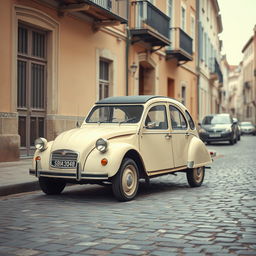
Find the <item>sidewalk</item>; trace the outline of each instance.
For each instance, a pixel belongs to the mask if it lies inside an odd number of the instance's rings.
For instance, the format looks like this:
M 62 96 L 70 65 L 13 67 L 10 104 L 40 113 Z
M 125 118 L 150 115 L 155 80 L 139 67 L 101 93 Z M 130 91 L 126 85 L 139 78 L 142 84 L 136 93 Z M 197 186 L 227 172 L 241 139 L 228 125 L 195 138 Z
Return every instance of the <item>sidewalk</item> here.
M 29 175 L 29 168 L 31 168 L 31 163 L 32 159 L 21 159 L 20 161 L 12 162 L 0 162 L 0 196 L 4 196 L 18 193 L 34 191 L 39 189 L 38 180 L 36 177 Z

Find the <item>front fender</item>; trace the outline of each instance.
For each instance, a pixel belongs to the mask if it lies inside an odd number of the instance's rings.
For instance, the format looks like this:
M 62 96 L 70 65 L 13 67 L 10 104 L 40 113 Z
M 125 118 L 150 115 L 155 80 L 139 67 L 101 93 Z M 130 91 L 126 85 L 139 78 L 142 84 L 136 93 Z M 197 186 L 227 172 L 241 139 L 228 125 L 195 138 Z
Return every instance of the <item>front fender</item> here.
M 204 166 L 212 162 L 211 157 L 204 143 L 198 138 L 197 137 L 193 137 L 190 142 L 188 152 L 188 168 L 196 168 L 202 166 Z
M 137 151 L 138 153 L 138 150 L 131 145 L 127 143 L 111 143 L 108 148 L 107 152 L 103 153 L 100 152 L 95 148 L 91 151 L 87 158 L 83 167 L 83 171 L 84 173 L 95 174 L 108 174 L 108 178 L 113 176 L 118 172 L 119 168 L 124 157 L 127 152 L 132 149 Z M 104 157 L 108 160 L 108 164 L 104 167 L 101 163 L 101 161 Z
M 47 144 L 47 149 L 41 152 L 42 151 L 38 150 L 35 151 L 32 163 L 32 168 L 35 169 L 35 159 L 38 155 L 39 156 L 41 157 L 40 164 L 40 169 L 44 169 L 47 170 L 49 169 L 50 159 L 51 150 L 53 143 L 53 141 L 49 141 Z

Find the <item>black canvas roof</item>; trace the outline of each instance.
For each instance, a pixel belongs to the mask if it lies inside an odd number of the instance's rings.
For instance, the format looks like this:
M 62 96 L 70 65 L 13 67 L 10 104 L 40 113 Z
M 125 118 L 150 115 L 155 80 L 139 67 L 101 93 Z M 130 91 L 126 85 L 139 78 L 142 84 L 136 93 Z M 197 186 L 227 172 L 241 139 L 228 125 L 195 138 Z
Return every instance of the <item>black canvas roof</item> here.
M 168 98 L 168 97 L 152 95 L 142 95 L 138 96 L 121 96 L 105 98 L 95 103 L 98 104 L 143 104 L 150 100 L 150 99 L 157 98 Z

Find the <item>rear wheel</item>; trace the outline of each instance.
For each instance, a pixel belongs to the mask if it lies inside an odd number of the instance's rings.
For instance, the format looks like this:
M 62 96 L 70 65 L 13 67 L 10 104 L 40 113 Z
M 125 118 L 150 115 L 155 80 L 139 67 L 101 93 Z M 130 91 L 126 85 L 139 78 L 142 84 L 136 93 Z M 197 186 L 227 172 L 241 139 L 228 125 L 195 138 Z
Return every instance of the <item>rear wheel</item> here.
M 201 167 L 197 168 L 190 169 L 186 172 L 187 176 L 187 180 L 190 186 L 193 187 L 200 187 L 203 182 L 205 173 L 205 169 L 204 167 Z
M 62 192 L 66 185 L 66 182 L 63 181 L 59 179 L 55 179 L 46 177 L 39 177 L 39 184 L 41 189 L 45 194 L 49 195 L 60 194 Z
M 118 172 L 114 177 L 112 181 L 112 189 L 115 197 L 120 201 L 128 201 L 133 199 L 136 195 L 138 190 L 139 182 L 139 176 L 137 164 L 136 165 L 135 161 L 129 158 L 125 158 L 122 162 L 121 166 Z

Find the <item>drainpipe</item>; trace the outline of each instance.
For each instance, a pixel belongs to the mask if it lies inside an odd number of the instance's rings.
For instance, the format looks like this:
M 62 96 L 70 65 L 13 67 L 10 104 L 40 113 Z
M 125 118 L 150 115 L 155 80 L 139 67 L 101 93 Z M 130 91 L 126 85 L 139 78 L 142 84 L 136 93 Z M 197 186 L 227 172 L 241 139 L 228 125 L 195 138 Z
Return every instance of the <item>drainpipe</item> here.
M 129 56 L 130 40 L 131 40 L 130 37 L 130 33 L 129 22 L 130 18 L 129 5 L 129 0 L 127 0 L 127 19 L 126 32 L 127 36 L 126 37 L 126 48 L 125 52 L 126 64 L 126 96 L 128 96 L 129 92 L 129 80 L 128 82 L 129 76 Z
M 200 87 L 199 89 L 200 83 L 199 84 L 200 76 L 200 55 L 199 57 L 200 49 L 200 35 L 199 37 L 200 29 L 199 25 L 200 17 L 200 7 L 199 0 L 196 0 L 196 20 L 198 25 L 197 26 L 197 56 L 196 63 L 197 81 L 197 99 L 198 103 L 197 106 L 198 122 L 200 122 L 200 115 L 199 117 L 200 111 Z

